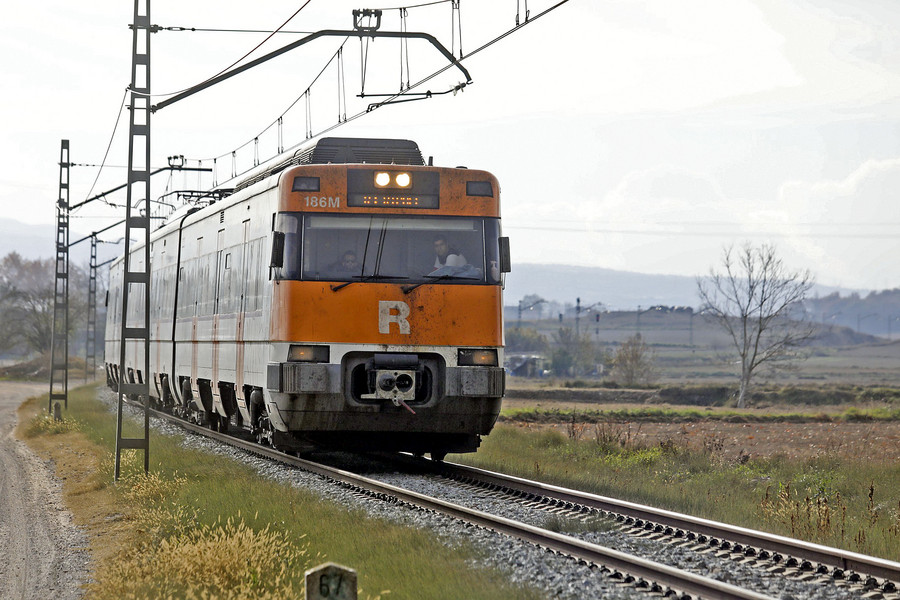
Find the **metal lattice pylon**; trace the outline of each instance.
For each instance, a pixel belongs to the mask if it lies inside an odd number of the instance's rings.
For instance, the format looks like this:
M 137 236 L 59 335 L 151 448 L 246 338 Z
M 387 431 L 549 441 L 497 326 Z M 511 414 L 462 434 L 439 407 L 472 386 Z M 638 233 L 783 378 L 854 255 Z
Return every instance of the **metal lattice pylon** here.
M 48 411 L 52 413 L 54 402 L 61 400 L 67 409 L 68 373 L 68 287 L 69 265 L 69 166 L 69 140 L 61 140 L 59 183 L 59 197 L 57 205 L 57 225 L 54 304 L 50 359 L 50 390 Z
M 118 481 L 120 474 L 121 453 L 124 448 L 144 450 L 144 471 L 149 471 L 149 371 L 150 249 L 150 124 L 151 117 L 150 94 L 150 38 L 152 29 L 150 21 L 150 0 L 139 0 L 134 1 L 132 77 L 130 88 L 130 112 L 127 195 L 125 224 L 124 273 L 121 309 L 119 373 L 115 469 L 114 477 Z M 122 438 L 123 402 L 126 395 L 131 398 L 143 397 L 144 403 L 143 438 Z M 143 243 L 142 251 L 132 255 L 132 236 L 136 237 L 137 246 Z M 136 369 L 126 367 L 126 357 L 130 351 Z
M 88 287 L 88 298 L 85 355 L 84 376 L 85 384 L 88 380 L 88 374 L 90 371 L 92 380 L 96 372 L 96 331 L 97 309 L 96 303 L 97 281 L 97 244 L 98 242 L 96 234 L 92 234 L 90 238 L 90 253 Z

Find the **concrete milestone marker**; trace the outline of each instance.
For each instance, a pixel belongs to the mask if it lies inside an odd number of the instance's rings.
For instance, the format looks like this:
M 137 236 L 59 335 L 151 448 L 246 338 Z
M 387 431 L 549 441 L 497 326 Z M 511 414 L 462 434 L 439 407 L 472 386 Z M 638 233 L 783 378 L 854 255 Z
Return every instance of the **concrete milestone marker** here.
M 305 572 L 306 600 L 357 600 L 357 575 L 355 570 L 333 563 L 325 563 Z

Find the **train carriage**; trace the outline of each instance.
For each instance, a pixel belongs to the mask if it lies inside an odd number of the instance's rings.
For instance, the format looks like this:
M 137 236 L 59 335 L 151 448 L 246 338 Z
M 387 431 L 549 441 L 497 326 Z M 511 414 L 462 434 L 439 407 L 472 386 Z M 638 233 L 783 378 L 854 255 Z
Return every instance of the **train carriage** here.
M 441 457 L 448 452 L 473 452 L 497 419 L 504 390 L 501 278 L 509 269 L 508 243 L 500 231 L 499 185 L 495 177 L 484 171 L 426 165 L 415 143 L 404 140 L 327 138 L 236 186 L 234 193 L 211 205 L 171 220 L 151 235 L 150 371 L 142 374 L 143 344 L 129 341 L 123 373 L 116 364 L 106 363 L 109 384 L 116 390 L 119 381 L 141 382 L 149 377 L 152 402 L 218 429 L 241 428 L 254 432 L 260 440 L 291 451 L 311 447 L 401 450 Z M 106 357 L 118 357 L 123 259 L 111 266 Z M 142 321 L 143 305 L 129 306 L 129 323 Z M 143 252 L 139 249 L 131 255 L 138 270 Z

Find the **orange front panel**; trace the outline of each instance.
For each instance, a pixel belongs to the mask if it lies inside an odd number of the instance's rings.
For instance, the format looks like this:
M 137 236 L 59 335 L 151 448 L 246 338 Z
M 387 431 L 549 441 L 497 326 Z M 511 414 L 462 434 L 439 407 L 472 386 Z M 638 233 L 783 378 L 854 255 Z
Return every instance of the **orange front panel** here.
M 418 166 L 374 165 L 352 165 L 337 164 L 299 166 L 285 171 L 280 180 L 280 211 L 373 214 L 442 215 L 499 217 L 499 184 L 496 178 L 487 171 Z M 439 173 L 439 182 L 440 209 L 405 209 L 401 207 L 381 208 L 347 207 L 348 171 L 367 171 L 410 172 L 414 178 L 418 172 Z M 316 192 L 291 192 L 294 176 L 320 177 L 320 189 Z M 483 181 L 490 182 L 494 192 L 494 197 L 467 196 L 466 185 L 467 181 Z
M 499 286 L 449 285 L 425 284 L 406 294 L 395 284 L 353 283 L 337 291 L 331 289 L 332 283 L 283 281 L 274 285 L 271 339 L 275 341 L 298 341 L 320 343 L 378 344 L 395 345 L 501 346 L 501 309 L 500 290 Z

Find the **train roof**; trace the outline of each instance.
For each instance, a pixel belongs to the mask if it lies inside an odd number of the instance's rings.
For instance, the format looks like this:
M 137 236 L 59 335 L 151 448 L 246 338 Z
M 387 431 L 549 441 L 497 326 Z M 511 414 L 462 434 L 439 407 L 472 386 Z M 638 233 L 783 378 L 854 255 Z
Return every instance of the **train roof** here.
M 426 165 L 423 156 L 417 144 L 411 140 L 367 138 L 347 138 L 329 137 L 318 140 L 315 144 L 299 149 L 290 157 L 274 164 L 237 183 L 234 191 L 243 189 L 280 172 L 291 166 L 317 164 L 375 164 Z

